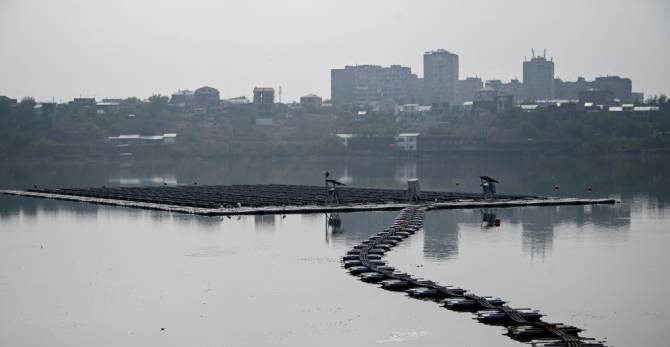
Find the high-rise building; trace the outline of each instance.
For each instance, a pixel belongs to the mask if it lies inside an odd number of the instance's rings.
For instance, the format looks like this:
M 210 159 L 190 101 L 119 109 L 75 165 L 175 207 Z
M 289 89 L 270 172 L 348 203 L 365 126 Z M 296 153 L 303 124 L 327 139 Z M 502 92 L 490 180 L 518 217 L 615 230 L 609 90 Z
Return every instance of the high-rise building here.
M 424 94 L 425 98 L 428 103 L 453 103 L 456 99 L 457 87 L 459 79 L 459 70 L 458 55 L 442 49 L 424 53 L 423 65 L 424 73 Z
M 383 67 L 376 65 L 360 65 L 356 66 L 347 66 L 343 69 L 331 69 L 331 98 L 334 103 L 365 105 L 386 100 L 392 100 L 402 103 L 414 102 L 418 93 L 416 89 L 418 82 L 417 76 L 411 72 L 411 68 L 398 65 L 393 65 L 389 67 Z
M 546 59 L 546 54 L 542 56 L 535 56 L 533 51 L 533 55 L 530 61 L 523 61 L 523 81 L 525 92 L 525 98 L 532 100 L 549 100 L 554 98 L 554 64 L 553 59 L 549 60 Z

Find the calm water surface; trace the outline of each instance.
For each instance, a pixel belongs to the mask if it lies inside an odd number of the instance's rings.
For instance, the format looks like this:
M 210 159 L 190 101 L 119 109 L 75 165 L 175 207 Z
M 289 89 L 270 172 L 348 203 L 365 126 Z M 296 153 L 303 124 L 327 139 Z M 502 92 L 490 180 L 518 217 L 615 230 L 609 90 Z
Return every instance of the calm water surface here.
M 433 303 L 418 301 L 358 281 L 340 268 L 339 257 L 349 248 L 392 222 L 396 212 L 343 213 L 340 230 L 327 228 L 324 214 L 211 218 L 123 208 L 0 196 L 0 346 L 262 346 L 521 346 L 503 335 L 503 329 L 479 324 L 468 314 L 449 311 Z M 479 174 L 489 174 L 501 180 L 500 192 L 584 196 L 611 196 L 623 200 L 616 206 L 512 208 L 494 210 L 503 222 L 501 228 L 480 228 L 480 210 L 429 211 L 423 232 L 417 233 L 388 255 L 389 263 L 403 270 L 445 284 L 457 285 L 483 295 L 496 295 L 508 300 L 515 307 L 531 307 L 543 311 L 547 321 L 562 321 L 587 329 L 586 336 L 606 339 L 614 346 L 670 346 L 670 305 L 664 298 L 670 291 L 670 279 L 668 274 L 670 235 L 668 164 L 666 160 L 620 158 L 597 160 L 439 158 L 431 160 L 402 159 L 361 159 L 171 164 L 4 165 L 0 173 L 1 187 L 133 185 L 161 184 L 289 183 L 319 184 L 321 171 L 328 170 L 353 186 L 402 187 L 407 177 L 420 177 L 424 189 L 475 191 Z

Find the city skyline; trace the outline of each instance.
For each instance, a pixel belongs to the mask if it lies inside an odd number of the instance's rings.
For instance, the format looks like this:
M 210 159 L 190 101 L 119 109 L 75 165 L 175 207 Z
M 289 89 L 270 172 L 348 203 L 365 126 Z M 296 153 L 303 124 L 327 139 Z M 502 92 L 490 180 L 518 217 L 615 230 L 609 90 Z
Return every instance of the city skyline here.
M 530 1 L 507 3 L 479 1 L 465 3 L 428 1 L 419 4 L 403 1 L 355 3 L 351 1 L 325 2 L 316 6 L 304 0 L 289 1 L 278 4 L 268 1 L 248 3 L 233 1 L 225 3 L 203 0 L 187 6 L 179 2 L 77 1 L 60 4 L 34 0 L 20 1 L 9 0 L 0 3 L 0 55 L 4 63 L 0 68 L 0 94 L 16 97 L 32 96 L 41 101 L 66 101 L 78 96 L 107 97 L 149 96 L 155 93 L 169 95 L 177 90 L 209 85 L 221 90 L 222 98 L 250 96 L 253 86 L 260 85 L 283 89 L 283 101 L 295 101 L 310 92 L 329 98 L 329 69 L 349 65 L 369 64 L 406 66 L 419 73 L 423 68 L 421 52 L 443 48 L 458 54 L 461 79 L 470 76 L 509 81 L 522 78 L 521 61 L 530 56 L 530 49 L 547 49 L 556 62 L 555 76 L 565 81 L 611 75 L 629 76 L 635 83 L 633 89 L 649 95 L 669 93 L 664 81 L 670 78 L 667 66 L 670 50 L 662 41 L 670 32 L 662 20 L 670 5 L 662 1 L 596 1 L 585 3 L 574 1 L 552 2 L 540 5 Z

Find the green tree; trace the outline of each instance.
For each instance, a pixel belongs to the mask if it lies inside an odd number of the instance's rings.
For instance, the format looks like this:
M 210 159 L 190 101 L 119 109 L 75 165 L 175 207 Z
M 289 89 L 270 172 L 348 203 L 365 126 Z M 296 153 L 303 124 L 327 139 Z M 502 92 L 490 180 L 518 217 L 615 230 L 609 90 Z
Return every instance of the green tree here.
M 31 97 L 25 97 L 23 98 L 22 98 L 18 105 L 17 110 L 19 116 L 23 117 L 32 116 L 33 114 L 36 103 L 35 99 Z
M 154 94 L 148 98 L 149 106 L 150 111 L 154 113 L 167 109 L 168 105 L 169 97 L 158 94 Z

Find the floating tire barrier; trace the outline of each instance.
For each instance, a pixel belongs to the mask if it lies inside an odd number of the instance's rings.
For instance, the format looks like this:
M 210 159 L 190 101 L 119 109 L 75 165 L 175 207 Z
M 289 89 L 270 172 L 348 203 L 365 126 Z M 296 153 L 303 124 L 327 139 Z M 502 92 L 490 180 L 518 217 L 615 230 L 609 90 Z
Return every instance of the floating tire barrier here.
M 417 278 L 387 265 L 383 258 L 392 248 L 422 229 L 425 213 L 429 206 L 412 206 L 402 209 L 391 226 L 355 246 L 342 257 L 343 267 L 362 281 L 379 285 L 383 289 L 398 292 L 404 292 L 412 298 L 437 302 L 449 310 L 473 313 L 476 320 L 485 324 L 503 326 L 507 328 L 507 336 L 517 341 L 528 342 L 535 347 L 605 347 L 605 342 L 579 337 L 581 329 L 561 323 L 548 323 L 541 320 L 543 316 L 539 311 L 528 308 L 510 308 L 502 298 L 487 296 L 478 296 L 456 286 L 444 286 L 429 280 Z

